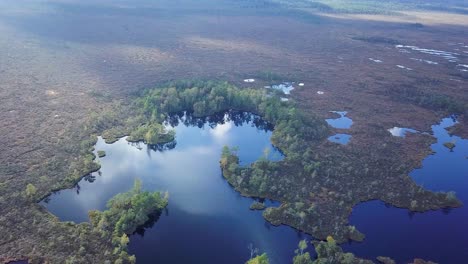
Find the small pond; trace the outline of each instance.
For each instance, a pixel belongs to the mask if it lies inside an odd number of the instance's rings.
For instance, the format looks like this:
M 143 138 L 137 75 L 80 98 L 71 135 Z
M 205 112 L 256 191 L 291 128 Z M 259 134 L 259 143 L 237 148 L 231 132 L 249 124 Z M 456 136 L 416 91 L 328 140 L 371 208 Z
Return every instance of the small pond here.
M 338 134 L 331 136 L 327 139 L 331 142 L 340 144 L 344 145 L 348 144 L 351 138 L 351 135 L 345 134 Z
M 347 115 L 347 111 L 329 111 L 332 113 L 339 115 L 339 117 L 337 118 L 330 119 L 326 119 L 326 121 L 331 127 L 341 129 L 350 129 L 353 123 L 352 119 L 346 116 Z M 344 145 L 348 144 L 351 138 L 351 135 L 342 133 L 341 133 L 328 137 L 328 141 Z
M 346 116 L 347 115 L 347 111 L 331 111 L 331 113 L 334 113 L 340 116 L 341 117 L 330 119 L 326 119 L 326 122 L 331 126 L 335 128 L 342 129 L 350 129 L 353 123 L 352 119 Z
M 432 126 L 433 133 L 438 142 L 432 145 L 435 154 L 427 157 L 423 162 L 422 168 L 415 170 L 409 175 L 419 184 L 432 191 L 455 191 L 465 206 L 456 209 L 432 211 L 424 213 L 411 213 L 407 210 L 395 208 L 378 201 L 367 202 L 357 206 L 354 210 L 351 217 L 351 224 L 355 225 L 360 231 L 366 234 L 366 240 L 362 243 L 353 243 L 344 245 L 344 249 L 363 257 L 374 258 L 380 255 L 393 257 L 398 263 L 407 263 L 416 257 L 434 261 L 442 264 L 447 263 L 468 263 L 468 206 L 468 140 L 449 135 L 445 128 L 454 125 L 455 121 L 451 118 L 444 118 L 440 124 Z M 455 141 L 456 146 L 452 152 L 442 144 L 450 141 Z
M 283 92 L 285 95 L 289 95 L 291 92 L 291 91 L 295 89 L 292 82 L 285 82 L 283 83 L 277 84 L 270 86 L 265 86 L 265 88 L 270 89 L 270 88 L 276 90 Z
M 403 50 L 407 52 L 404 53 L 411 53 L 412 51 L 417 52 L 424 54 L 442 58 L 447 60 L 450 62 L 457 62 L 459 59 L 460 54 L 454 52 L 439 50 L 432 49 L 422 48 L 416 46 L 404 45 L 397 45 L 395 46 L 398 50 L 403 51 Z
M 184 118 L 173 118 L 171 122 L 176 131 L 176 144 L 150 147 L 144 144 L 130 144 L 123 138 L 112 144 L 106 144 L 100 137 L 95 150 L 105 150 L 106 156 L 99 159 L 102 165 L 100 172 L 84 178 L 75 189 L 63 190 L 50 196 L 43 204 L 62 220 L 81 222 L 88 221 L 88 211 L 94 209 L 103 210 L 108 199 L 120 192 L 124 192 L 131 188 L 136 178 L 141 178 L 145 190 L 169 191 L 169 205 L 158 221 L 130 237 L 129 251 L 137 256 L 138 263 L 243 263 L 251 256 L 248 246 L 251 242 L 261 252 L 267 252 L 273 263 L 290 263 L 299 240 L 309 237 L 289 227 L 284 226 L 276 227 L 270 225 L 262 217 L 262 211 L 252 211 L 248 209 L 254 199 L 241 197 L 222 177 L 219 163 L 222 147 L 226 145 L 239 147 L 239 153 L 242 164 L 249 164 L 263 155 L 265 149 L 270 149 L 269 160 L 279 160 L 284 157 L 270 143 L 271 127 L 256 117 L 248 114 L 233 114 L 205 120 Z M 267 200 L 267 204 L 275 203 Z
M 392 128 L 387 130 L 391 133 L 392 136 L 399 137 L 405 137 L 407 133 L 418 133 L 418 131 L 413 129 L 409 128 L 394 127 Z

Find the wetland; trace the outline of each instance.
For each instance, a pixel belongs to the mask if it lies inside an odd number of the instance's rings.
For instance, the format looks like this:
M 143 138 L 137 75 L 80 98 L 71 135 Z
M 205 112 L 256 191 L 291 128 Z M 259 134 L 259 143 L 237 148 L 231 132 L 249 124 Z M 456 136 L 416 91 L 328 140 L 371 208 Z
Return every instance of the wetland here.
M 267 159 L 274 161 L 281 160 L 284 156 L 270 144 L 271 130 L 254 124 L 254 116 L 238 114 L 233 121 L 233 113 L 206 121 L 202 119 L 186 123 L 186 117 L 182 117 L 174 128 L 177 134 L 175 148 L 160 150 L 142 143 L 130 143 L 124 138 L 107 145 L 101 137 L 95 147 L 106 151 L 106 157 L 100 159 L 101 167 L 100 171 L 90 175 L 92 182 L 85 178 L 73 189 L 61 191 L 51 196 L 44 204 L 53 213 L 64 221 L 87 222 L 89 210 L 104 209 L 107 200 L 116 194 L 125 191 L 131 187 L 135 178 L 141 179 L 143 189 L 155 191 L 167 191 L 169 195 L 169 203 L 157 222 L 141 229 L 130 236 L 129 253 L 135 255 L 139 263 L 195 262 L 200 263 L 216 262 L 229 263 L 243 263 L 249 259 L 250 253 L 248 247 L 251 243 L 262 252 L 266 252 L 272 263 L 284 263 L 290 261 L 294 255 L 294 250 L 301 239 L 310 237 L 288 227 L 275 228 L 263 219 L 261 212 L 249 210 L 252 199 L 243 197 L 233 190 L 222 176 L 219 161 L 222 148 L 226 145 L 239 147 L 239 156 L 243 165 L 248 165 L 268 153 Z M 270 206 L 278 203 L 266 200 L 266 205 Z M 175 252 L 185 252 L 180 255 Z
M 423 263 L 415 257 L 442 263 L 464 263 L 466 259 L 466 195 L 468 116 L 466 20 L 466 2 L 459 0 L 421 4 L 416 1 L 377 1 L 371 0 L 331 1 L 258 0 L 144 1 L 43 0 L 0 1 L 0 133 L 0 263 L 146 263 L 159 262 L 246 263 L 320 263 L 369 263 L 393 259 L 398 263 Z

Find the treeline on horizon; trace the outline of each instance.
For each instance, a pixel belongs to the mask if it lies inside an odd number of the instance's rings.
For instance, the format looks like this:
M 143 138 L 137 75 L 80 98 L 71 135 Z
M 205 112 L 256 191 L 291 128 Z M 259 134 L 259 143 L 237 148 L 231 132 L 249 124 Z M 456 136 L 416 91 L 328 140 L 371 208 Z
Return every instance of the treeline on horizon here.
M 439 11 L 463 14 L 468 14 L 468 2 L 461 0 L 449 0 L 445 1 L 437 0 L 424 1 L 420 0 L 389 0 L 385 1 L 373 0 L 270 0 L 272 3 L 294 8 L 307 8 L 314 9 L 321 12 L 334 13 L 369 14 L 399 15 L 398 11 L 422 10 L 433 11 Z

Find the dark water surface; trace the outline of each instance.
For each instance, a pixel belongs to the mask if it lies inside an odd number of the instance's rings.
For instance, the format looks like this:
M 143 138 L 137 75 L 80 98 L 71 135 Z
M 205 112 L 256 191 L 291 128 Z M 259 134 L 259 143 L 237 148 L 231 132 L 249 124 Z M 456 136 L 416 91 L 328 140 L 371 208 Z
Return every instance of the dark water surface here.
M 260 122 L 260 128 L 249 121 L 239 118 L 235 121 L 228 121 L 218 125 L 201 122 L 192 122 L 191 126 L 180 123 L 175 126 L 177 143 L 174 148 L 162 151 L 154 151 L 143 144 L 133 145 L 122 139 L 113 144 L 106 144 L 100 137 L 95 150 L 106 150 L 106 157 L 99 159 L 102 165 L 101 174 L 96 173 L 79 183 L 79 187 L 69 190 L 64 190 L 51 196 L 45 206 L 62 220 L 69 220 L 77 222 L 88 221 L 87 212 L 93 209 L 105 209 L 105 202 L 117 193 L 126 191 L 132 187 L 135 178 L 141 178 L 145 190 L 168 191 L 170 196 L 167 209 L 156 223 L 141 234 L 131 235 L 129 247 L 131 253 L 136 255 L 138 263 L 243 263 L 251 256 L 247 246 L 251 243 L 262 252 L 267 252 L 273 263 L 290 263 L 299 240 L 308 237 L 287 226 L 275 227 L 268 224 L 263 218 L 260 211 L 249 211 L 252 199 L 241 197 L 222 177 L 219 165 L 221 150 L 224 145 L 238 146 L 241 162 L 246 165 L 262 156 L 265 148 L 270 148 L 270 159 L 278 160 L 283 157 L 270 143 L 271 132 Z
M 422 258 L 440 263 L 455 264 L 468 263 L 468 206 L 468 141 L 455 136 L 451 137 L 444 128 L 454 125 L 454 120 L 450 118 L 444 118 L 441 123 L 432 127 L 434 135 L 437 139 L 437 143 L 433 144 L 432 148 L 436 153 L 427 157 L 423 162 L 423 167 L 415 170 L 410 174 L 415 181 L 426 188 L 435 191 L 455 191 L 458 197 L 466 205 L 460 208 L 448 210 L 442 210 L 411 214 L 407 209 L 400 209 L 388 206 L 381 202 L 375 201 L 361 204 L 355 208 L 351 217 L 351 224 L 355 225 L 360 231 L 366 234 L 366 240 L 362 243 L 355 243 L 344 245 L 344 249 L 363 257 L 374 258 L 380 255 L 393 257 L 398 263 L 407 263 L 415 257 Z M 456 146 L 452 152 L 442 144 L 453 140 L 456 141 Z
M 131 236 L 130 252 L 136 255 L 139 263 L 244 263 L 249 257 L 248 245 L 252 243 L 263 252 L 267 252 L 273 263 L 290 263 L 299 240 L 309 237 L 286 226 L 274 227 L 265 222 L 260 211 L 252 211 L 248 209 L 253 200 L 242 197 L 230 187 L 221 174 L 219 163 L 221 149 L 224 145 L 238 146 L 242 164 L 248 164 L 259 158 L 267 147 L 270 151 L 269 159 L 278 160 L 283 157 L 270 143 L 271 132 L 268 125 L 258 120 L 246 120 L 246 116 L 237 116 L 234 121 L 227 116 L 218 120 L 208 122 L 197 120 L 173 125 L 177 132 L 176 144 L 158 148 L 140 144 L 129 144 L 124 138 L 113 144 L 106 144 L 100 137 L 95 150 L 106 150 L 106 157 L 100 159 L 102 166 L 101 172 L 83 179 L 75 189 L 61 191 L 51 196 L 44 205 L 61 219 L 79 222 L 88 221 L 87 212 L 93 209 L 104 209 L 106 201 L 117 193 L 126 191 L 132 187 L 134 179 L 142 178 L 144 189 L 166 191 L 170 193 L 169 206 L 156 223 L 137 234 Z M 378 201 L 362 203 L 354 209 L 350 222 L 367 235 L 364 243 L 343 244 L 344 249 L 362 257 L 373 259 L 378 256 L 389 256 L 401 263 L 406 263 L 417 257 L 444 263 L 467 263 L 468 257 L 468 211 L 466 207 L 412 214 L 408 210 L 395 208 Z M 433 191 L 455 191 L 458 198 L 468 204 L 468 141 L 448 135 L 446 128 L 454 124 L 454 120 L 447 118 L 432 128 L 437 141 L 431 148 L 437 153 L 426 158 L 421 169 L 414 170 L 411 175 L 416 182 Z M 442 145 L 449 141 L 457 141 L 453 152 Z

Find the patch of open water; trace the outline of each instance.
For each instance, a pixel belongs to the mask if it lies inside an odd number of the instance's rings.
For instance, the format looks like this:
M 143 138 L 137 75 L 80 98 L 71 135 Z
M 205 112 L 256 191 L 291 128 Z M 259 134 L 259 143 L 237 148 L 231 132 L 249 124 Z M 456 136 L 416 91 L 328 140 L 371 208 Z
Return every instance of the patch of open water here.
M 434 61 L 427 60 L 416 58 L 409 58 L 412 60 L 420 62 L 423 62 L 427 64 L 434 65 L 438 65 L 438 62 L 434 62 Z
M 181 263 L 244 263 L 249 257 L 248 245 L 252 243 L 263 252 L 267 252 L 273 263 L 290 263 L 299 240 L 310 237 L 287 226 L 273 227 L 262 218 L 261 211 L 252 211 L 248 209 L 253 199 L 241 197 L 222 177 L 218 162 L 223 145 L 238 146 L 242 164 L 248 164 L 262 155 L 265 148 L 270 150 L 270 159 L 279 160 L 283 157 L 270 143 L 271 132 L 268 125 L 258 120 L 225 116 L 220 120 L 208 122 L 202 121 L 183 121 L 172 123 L 177 132 L 177 143 L 165 148 L 150 147 L 144 144 L 131 144 L 122 139 L 112 144 L 106 144 L 100 137 L 95 150 L 106 150 L 106 156 L 100 159 L 102 166 L 101 171 L 83 179 L 76 188 L 58 192 L 41 203 L 62 220 L 71 220 L 77 222 L 88 221 L 87 212 L 93 209 L 104 209 L 106 201 L 117 193 L 130 189 L 135 178 L 140 178 L 146 190 L 170 191 L 169 205 L 158 221 L 130 237 L 129 251 L 136 255 L 139 263 Z M 417 257 L 445 263 L 464 263 L 468 257 L 468 231 L 467 227 L 468 209 L 464 207 L 451 210 L 442 210 L 414 214 L 404 209 L 395 208 L 378 201 L 372 201 L 356 206 L 349 221 L 367 235 L 364 243 L 352 243 L 343 245 L 345 250 L 370 259 L 381 255 L 393 257 L 399 263 L 405 263 Z M 432 147 L 436 154 L 427 157 L 423 162 L 423 167 L 414 171 L 410 174 L 418 184 L 435 191 L 456 191 L 459 199 L 468 204 L 468 140 L 450 136 L 445 129 L 456 122 L 447 117 L 440 124 L 433 126 L 434 135 L 438 140 Z M 442 143 L 455 140 L 457 146 L 452 153 Z M 267 205 L 279 205 L 272 201 L 266 201 Z
M 352 126 L 353 122 L 350 118 L 345 115 L 347 115 L 347 111 L 329 111 L 331 112 L 339 115 L 341 117 L 332 119 L 326 119 L 326 122 L 331 126 L 335 128 L 342 129 L 348 129 Z M 348 144 L 351 138 L 351 135 L 342 133 L 340 133 L 329 137 L 328 139 L 331 143 L 332 142 L 344 145 Z
M 406 45 L 398 45 L 394 46 L 399 50 L 408 52 L 413 51 L 419 52 L 425 54 L 431 55 L 443 58 L 451 62 L 455 62 L 458 61 L 458 57 L 460 54 L 453 52 L 438 50 L 422 48 L 416 46 Z
M 387 130 L 391 133 L 392 136 L 401 137 L 405 137 L 407 133 L 418 133 L 418 131 L 413 129 L 409 128 L 394 127 L 392 128 Z
M 459 64 L 455 67 L 458 69 L 463 72 L 468 72 L 468 64 Z
M 340 144 L 344 145 L 348 144 L 351 138 L 351 135 L 347 134 L 336 134 L 334 135 L 329 137 L 328 140 L 331 142 Z
M 282 91 L 284 94 L 288 95 L 292 92 L 291 91 L 295 89 L 293 85 L 293 83 L 289 82 L 284 82 L 284 83 L 273 85 L 269 88 L 276 90 Z
M 108 199 L 131 188 L 135 179 L 140 177 L 144 189 L 154 191 L 169 191 L 169 205 L 158 221 L 130 237 L 129 251 L 137 257 L 138 263 L 243 263 L 251 256 L 247 246 L 251 243 L 262 252 L 267 252 L 272 263 L 290 263 L 299 240 L 310 237 L 287 226 L 274 227 L 264 220 L 261 211 L 252 211 L 248 208 L 254 200 L 240 196 L 226 181 L 222 176 L 219 164 L 222 146 L 239 146 L 239 153 L 242 164 L 246 165 L 256 160 L 263 155 L 265 149 L 269 149 L 269 160 L 279 160 L 284 157 L 270 143 L 271 131 L 268 125 L 251 115 L 239 117 L 225 116 L 218 120 L 207 122 L 201 120 L 173 122 L 176 133 L 176 143 L 166 147 L 150 147 L 144 144 L 130 144 L 123 138 L 112 144 L 106 144 L 100 137 L 96 145 L 96 150 L 105 150 L 106 156 L 100 159 L 102 166 L 100 173 L 95 173 L 81 181 L 76 188 L 55 193 L 41 203 L 62 220 L 81 222 L 88 221 L 88 211 L 95 209 L 103 210 Z M 266 205 L 278 204 L 268 200 Z
M 368 58 L 369 60 L 374 62 L 377 63 L 382 63 L 383 61 L 378 59 L 370 58 Z
M 468 257 L 468 199 L 468 140 L 449 135 L 446 128 L 456 124 L 452 118 L 444 118 L 440 124 L 434 125 L 432 129 L 437 142 L 431 146 L 435 153 L 424 160 L 422 168 L 416 169 L 410 174 L 414 181 L 426 188 L 435 191 L 455 191 L 458 197 L 466 206 L 449 210 L 440 210 L 423 213 L 412 213 L 405 209 L 400 209 L 386 205 L 379 201 L 373 201 L 360 204 L 354 210 L 350 218 L 351 224 L 355 225 L 360 231 L 366 234 L 366 239 L 361 243 L 353 243 L 344 245 L 344 249 L 363 257 L 374 258 L 378 256 L 389 256 L 393 258 L 399 263 L 407 263 L 416 257 L 434 261 L 442 264 L 447 263 L 467 263 Z M 453 140 L 457 143 L 453 153 L 442 144 Z
M 339 118 L 327 119 L 326 120 L 327 123 L 331 126 L 335 128 L 344 129 L 348 129 L 352 126 L 353 122 L 352 119 L 346 116 L 347 115 L 347 111 L 329 111 L 331 112 L 339 115 L 340 116 Z
M 401 65 L 397 65 L 395 66 L 401 69 L 405 69 L 409 71 L 412 71 L 414 69 Z

